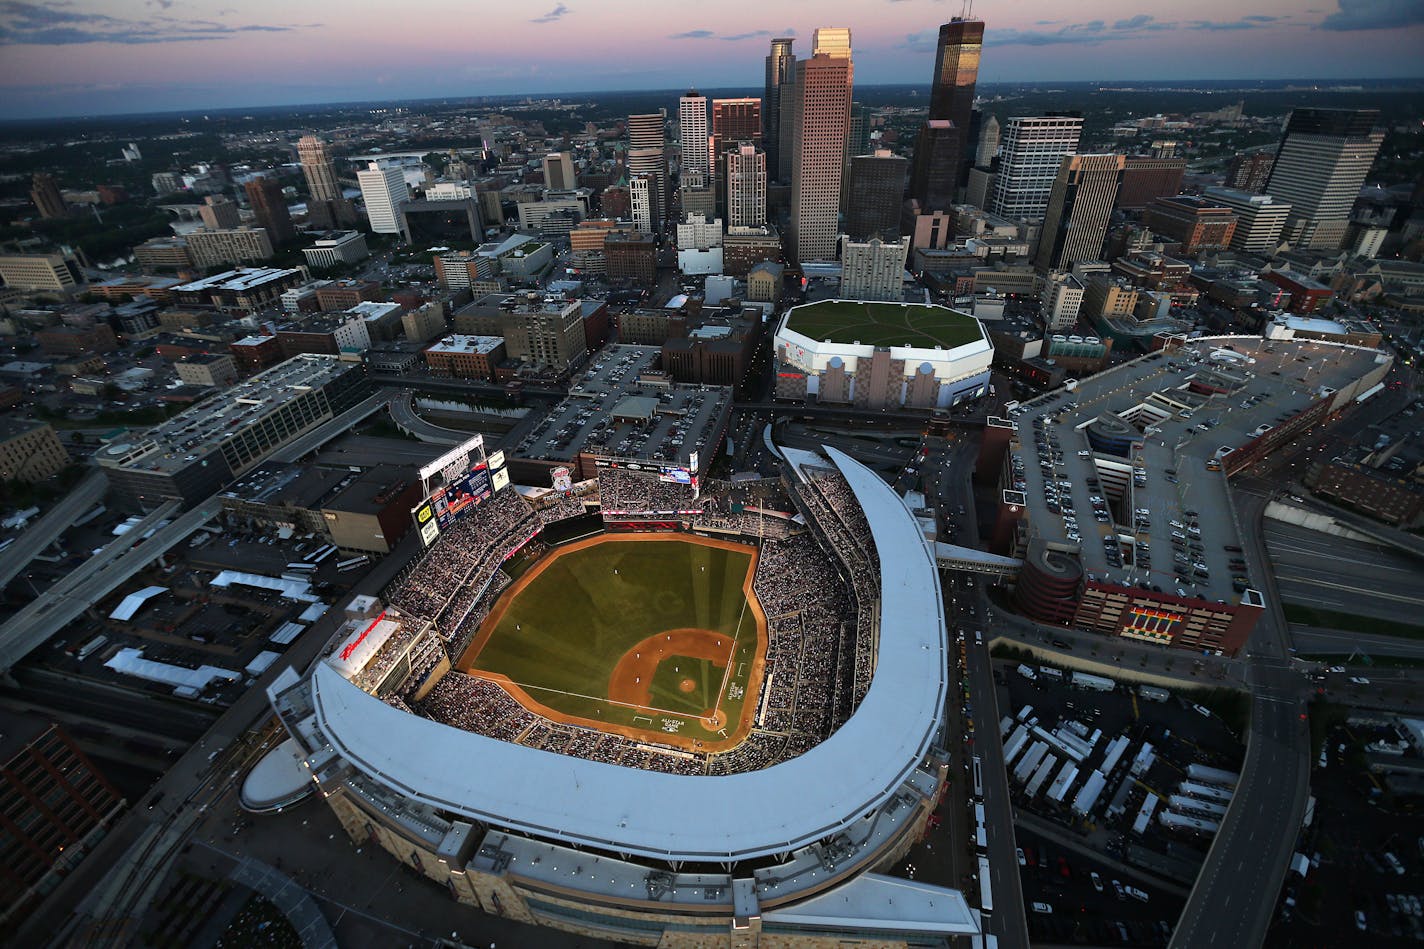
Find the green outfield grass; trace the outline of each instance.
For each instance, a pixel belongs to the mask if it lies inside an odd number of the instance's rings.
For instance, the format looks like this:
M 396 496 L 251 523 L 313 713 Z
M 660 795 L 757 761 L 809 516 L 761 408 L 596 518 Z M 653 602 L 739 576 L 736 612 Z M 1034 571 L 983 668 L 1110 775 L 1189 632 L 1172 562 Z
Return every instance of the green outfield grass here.
M 482 648 L 469 663 L 472 670 L 502 674 L 549 708 L 578 718 L 661 731 L 660 716 L 608 702 L 609 677 L 618 663 L 636 644 L 660 632 L 686 627 L 726 633 L 734 645 L 733 680 L 745 685 L 757 650 L 756 618 L 742 591 L 754 554 L 679 540 L 605 540 L 584 549 L 554 551 L 522 590 L 506 592 L 509 601 Z M 659 664 L 651 685 L 650 704 L 667 712 L 695 716 L 715 706 L 724 681 L 723 667 L 707 660 L 673 656 Z M 679 725 L 679 734 L 700 738 L 714 738 L 691 721 Z M 725 699 L 720 706 L 733 722 L 741 712 L 742 699 Z M 695 683 L 691 692 L 678 688 L 685 678 Z
M 857 342 L 876 347 L 907 346 L 922 348 L 942 347 L 948 349 L 979 340 L 982 334 L 978 322 L 972 317 L 944 307 L 925 305 L 905 305 L 885 302 L 823 301 L 796 307 L 792 312 L 786 327 L 814 340 L 850 344 Z

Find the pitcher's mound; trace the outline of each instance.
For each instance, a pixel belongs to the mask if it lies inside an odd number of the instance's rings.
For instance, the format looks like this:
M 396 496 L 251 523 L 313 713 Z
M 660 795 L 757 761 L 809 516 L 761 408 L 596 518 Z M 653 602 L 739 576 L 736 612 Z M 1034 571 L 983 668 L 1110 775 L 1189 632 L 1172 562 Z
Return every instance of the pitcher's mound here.
M 696 682 L 691 678 L 682 678 L 678 684 L 679 691 L 683 693 L 691 693 L 696 687 Z

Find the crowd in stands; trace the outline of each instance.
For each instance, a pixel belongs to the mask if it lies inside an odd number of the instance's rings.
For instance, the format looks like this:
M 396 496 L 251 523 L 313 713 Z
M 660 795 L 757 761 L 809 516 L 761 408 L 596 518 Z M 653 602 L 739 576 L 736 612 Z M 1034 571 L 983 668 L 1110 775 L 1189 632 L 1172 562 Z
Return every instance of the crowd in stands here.
M 661 514 L 701 510 L 702 502 L 695 498 L 693 488 L 689 485 L 661 481 L 654 477 L 629 473 L 616 469 L 604 469 L 599 472 L 600 502 L 604 513 L 635 514 Z
M 615 470 L 599 472 L 602 510 L 634 513 L 703 510 L 690 524 L 740 532 L 763 539 L 753 587 L 768 619 L 769 639 L 764 695 L 751 696 L 761 714 L 749 738 L 728 752 L 694 756 L 596 730 L 552 723 L 524 709 L 497 684 L 459 672 L 447 673 L 419 705 L 421 713 L 456 727 L 558 753 L 639 768 L 685 774 L 727 774 L 761 768 L 806 752 L 847 719 L 869 688 L 876 645 L 880 563 L 866 520 L 843 477 L 829 469 L 812 473 L 793 495 L 809 524 L 732 509 L 735 485 L 694 500 L 691 487 Z M 581 501 L 566 498 L 535 511 L 514 492 L 505 490 L 442 535 L 420 564 L 390 588 L 387 600 L 404 613 L 434 620 L 444 641 L 462 645 L 472 635 L 510 579 L 499 567 L 514 546 L 524 542 L 542 525 L 583 513 Z M 764 482 L 755 503 L 773 510 L 797 511 L 791 498 L 766 496 L 770 486 Z M 526 551 L 537 557 L 547 548 L 536 539 Z

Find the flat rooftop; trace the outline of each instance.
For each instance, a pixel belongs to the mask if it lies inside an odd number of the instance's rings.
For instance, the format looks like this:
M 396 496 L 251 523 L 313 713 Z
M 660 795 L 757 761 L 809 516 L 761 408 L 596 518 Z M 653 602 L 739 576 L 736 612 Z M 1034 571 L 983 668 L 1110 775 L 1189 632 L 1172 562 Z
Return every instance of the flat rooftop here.
M 299 273 L 294 269 L 270 268 L 258 268 L 256 269 L 240 269 L 226 272 L 172 287 L 175 292 L 215 290 L 242 291 Z
M 785 328 L 814 340 L 848 344 L 858 343 L 874 347 L 952 348 L 982 340 L 983 334 L 979 321 L 967 314 L 937 305 L 833 300 L 795 306 L 787 316 Z
M 336 355 L 301 354 L 241 382 L 202 404 L 189 409 L 128 441 L 111 443 L 97 453 L 96 460 L 101 464 L 113 467 L 128 467 L 136 464 L 146 470 L 172 473 L 183 469 L 203 455 L 214 450 L 237 430 L 256 423 L 288 402 L 296 392 L 322 387 L 345 372 L 361 370 L 357 364 L 341 362 Z
M 662 349 L 656 346 L 614 345 L 603 350 L 584 374 L 576 379 L 568 395 L 519 445 L 514 453 L 519 457 L 570 462 L 582 451 L 605 457 L 687 466 L 692 452 L 699 451 L 706 462 L 718 421 L 732 399 L 729 388 L 676 384 L 661 375 L 643 376 L 657 365 Z M 636 406 L 642 421 L 631 416 L 615 418 L 615 410 L 630 411 L 619 406 Z
M 1223 472 L 1206 468 L 1221 448 L 1236 449 L 1255 439 L 1262 426 L 1278 427 L 1312 406 L 1322 395 L 1347 386 L 1373 369 L 1384 355 L 1375 350 L 1324 342 L 1237 336 L 1191 340 L 1179 351 L 1153 353 L 1078 382 L 1075 390 L 1055 389 L 1013 409 L 1018 431 L 1011 447 L 1016 489 L 1024 494 L 1032 538 L 1080 549 L 1083 570 L 1090 579 L 1117 584 L 1157 586 L 1162 591 L 1236 605 L 1242 596 L 1234 590 L 1231 560 L 1240 554 L 1225 547 L 1241 545 Z M 1096 450 L 1087 437 L 1094 426 L 1099 435 L 1141 443 L 1141 449 L 1125 457 Z M 1110 513 L 1106 524 L 1095 518 L 1094 496 L 1104 500 Z M 1104 540 L 1115 539 L 1123 563 L 1112 564 Z M 1072 506 L 1080 539 L 1073 540 L 1066 516 Z M 1208 577 L 1197 575 L 1193 563 L 1205 563 Z M 1176 539 L 1187 563 L 1176 561 Z M 1051 494 L 1057 494 L 1059 511 L 1051 510 Z M 1187 531 L 1194 517 L 1200 537 Z M 1148 511 L 1145 522 L 1137 518 L 1137 509 Z M 1192 383 L 1216 392 L 1192 391 Z
M 504 342 L 503 337 L 495 336 L 461 335 L 456 334 L 445 337 L 427 348 L 428 352 L 450 353 L 489 354 L 501 346 Z

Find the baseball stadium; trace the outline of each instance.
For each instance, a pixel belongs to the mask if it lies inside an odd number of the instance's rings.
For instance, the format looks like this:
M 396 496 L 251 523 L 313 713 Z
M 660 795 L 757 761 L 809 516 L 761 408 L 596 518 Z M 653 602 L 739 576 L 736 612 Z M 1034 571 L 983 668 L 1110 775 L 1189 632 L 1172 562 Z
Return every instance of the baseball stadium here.
M 980 929 L 960 892 L 883 874 L 924 834 L 948 778 L 943 734 L 949 656 L 936 566 L 910 510 L 883 479 L 830 448 L 786 464 L 782 476 L 748 483 L 670 483 L 654 474 L 610 469 L 561 491 L 506 486 L 424 536 L 426 549 L 377 597 L 355 597 L 323 656 L 304 674 L 287 671 L 268 692 L 292 739 L 281 753 L 293 763 L 289 802 L 318 791 L 357 844 L 374 843 L 483 912 L 625 943 L 665 947 L 932 946 Z

